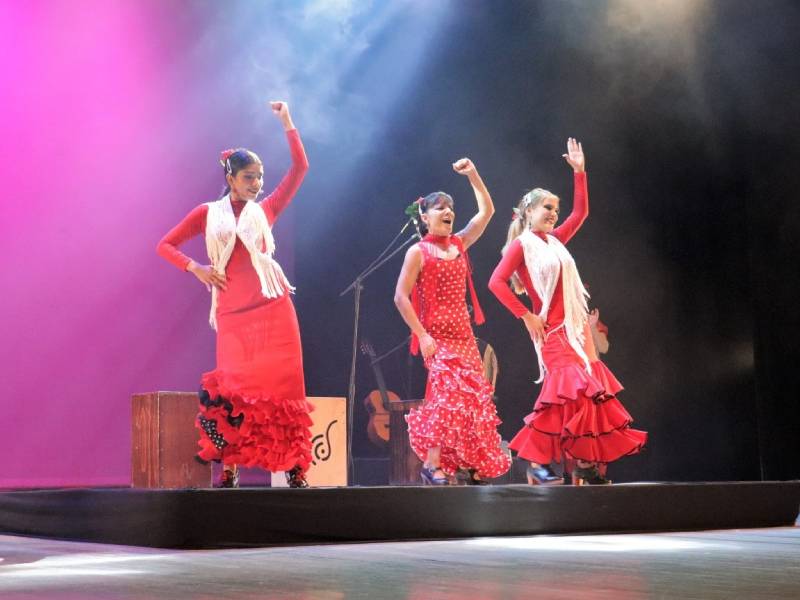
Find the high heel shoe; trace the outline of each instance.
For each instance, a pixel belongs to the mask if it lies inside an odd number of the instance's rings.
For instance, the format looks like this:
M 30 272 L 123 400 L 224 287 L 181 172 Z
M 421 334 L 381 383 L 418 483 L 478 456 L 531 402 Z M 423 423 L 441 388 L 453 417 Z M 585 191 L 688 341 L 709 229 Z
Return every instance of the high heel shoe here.
M 572 472 L 572 479 L 573 485 L 608 485 L 612 483 L 610 480 L 602 476 L 598 469 L 596 464 L 589 465 L 591 466 L 583 467 L 577 466 Z
M 423 485 L 435 485 L 433 486 L 449 485 L 449 480 L 446 475 L 440 476 L 438 477 L 435 475 L 437 471 L 443 472 L 440 467 L 436 467 L 423 465 L 420 471 L 420 475 L 423 483 Z
M 529 465 L 526 470 L 527 480 L 530 485 L 546 485 L 550 486 L 563 484 L 563 479 L 555 474 L 552 470 L 549 465 L 539 465 L 537 466 Z
M 234 469 L 224 468 L 220 482 L 220 488 L 239 488 L 239 469 Z
M 297 488 L 301 489 L 308 488 L 309 485 L 306 479 L 305 472 L 298 466 L 296 466 L 285 473 L 286 478 L 289 488 Z
M 460 468 L 456 474 L 457 480 L 463 485 L 477 485 L 482 486 L 489 485 L 489 482 L 479 477 L 478 478 L 477 469 L 471 468 Z

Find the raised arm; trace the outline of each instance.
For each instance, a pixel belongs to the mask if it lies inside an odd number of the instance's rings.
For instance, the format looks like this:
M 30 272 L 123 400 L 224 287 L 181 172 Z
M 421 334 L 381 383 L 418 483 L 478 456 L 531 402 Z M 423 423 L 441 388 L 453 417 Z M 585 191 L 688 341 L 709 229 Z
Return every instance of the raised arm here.
M 204 233 L 208 206 L 204 204 L 194 209 L 177 225 L 162 238 L 157 245 L 156 250 L 158 254 L 179 269 L 190 272 L 209 289 L 212 285 L 222 290 L 226 289 L 226 279 L 224 273 L 217 273 L 208 265 L 202 265 L 193 260 L 178 249 L 181 244 L 194 237 Z
M 467 177 L 474 191 L 478 207 L 478 211 L 472 218 L 463 230 L 457 234 L 463 241 L 465 249 L 472 245 L 484 232 L 495 211 L 492 199 L 476 168 L 470 159 L 462 158 L 454 163 L 453 167 L 456 172 Z
M 426 358 L 434 354 L 436 349 L 435 341 L 426 331 L 413 307 L 409 297 L 415 285 L 422 266 L 423 256 L 421 249 L 416 244 L 408 249 L 397 283 L 394 298 L 394 302 L 403 319 L 419 340 L 422 355 Z
M 270 107 L 280 120 L 286 132 L 291 154 L 292 162 L 291 166 L 278 185 L 260 204 L 264 210 L 270 224 L 273 224 L 280 214 L 289 204 L 299 188 L 308 170 L 309 165 L 301 139 L 294 125 L 286 102 L 271 102 Z
M 574 194 L 572 211 L 560 226 L 553 230 L 552 234 L 565 244 L 577 233 L 589 214 L 587 180 L 585 169 L 585 158 L 581 143 L 570 137 L 567 143 L 567 153 L 562 156 L 572 168 L 574 173 Z

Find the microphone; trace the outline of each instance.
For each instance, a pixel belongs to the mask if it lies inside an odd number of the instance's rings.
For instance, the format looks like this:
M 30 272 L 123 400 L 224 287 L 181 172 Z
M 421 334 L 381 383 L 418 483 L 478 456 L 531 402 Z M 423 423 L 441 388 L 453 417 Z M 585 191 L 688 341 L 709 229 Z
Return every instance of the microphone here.
M 422 240 L 422 236 L 419 225 L 419 221 L 415 216 L 411 216 L 411 220 L 413 223 L 416 231 L 416 235 L 419 240 Z
M 423 239 L 419 227 L 419 222 L 417 218 L 412 215 L 401 230 L 400 234 L 404 233 L 407 228 L 413 223 L 416 232 L 415 236 L 419 239 Z

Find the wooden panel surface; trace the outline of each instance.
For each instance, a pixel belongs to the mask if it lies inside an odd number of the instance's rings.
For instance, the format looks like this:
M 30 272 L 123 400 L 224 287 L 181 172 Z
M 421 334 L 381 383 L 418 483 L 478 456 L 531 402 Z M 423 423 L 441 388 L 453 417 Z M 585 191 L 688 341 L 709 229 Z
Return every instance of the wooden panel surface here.
M 311 428 L 312 440 L 312 464 L 307 473 L 307 480 L 311 486 L 347 486 L 346 399 L 342 397 L 309 397 L 308 401 L 314 406 L 314 410 L 311 414 L 313 424 Z
M 159 454 L 158 449 L 158 419 L 156 398 L 158 393 L 133 394 L 131 406 L 132 414 L 132 481 L 133 487 L 151 488 L 157 486 L 157 479 Z
M 389 481 L 390 485 L 420 485 L 420 471 L 422 463 L 410 447 L 407 424 L 405 418 L 410 409 L 417 407 L 422 404 L 422 400 L 401 400 L 390 402 L 390 474 Z
M 194 458 L 197 451 L 198 433 L 194 425 L 198 409 L 198 398 L 196 393 L 184 392 L 167 392 L 163 391 L 132 395 L 132 487 L 160 488 L 211 487 L 211 467 L 197 462 Z

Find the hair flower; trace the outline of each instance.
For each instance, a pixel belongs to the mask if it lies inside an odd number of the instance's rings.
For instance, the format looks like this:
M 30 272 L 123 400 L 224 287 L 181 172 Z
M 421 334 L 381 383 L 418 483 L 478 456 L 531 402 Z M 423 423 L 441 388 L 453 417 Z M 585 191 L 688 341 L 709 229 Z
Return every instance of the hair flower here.
M 219 161 L 221 166 L 229 173 L 231 172 L 231 166 L 230 168 L 229 157 L 237 151 L 234 149 L 226 149 L 221 152 Z
M 424 197 L 420 197 L 407 206 L 404 212 L 405 212 L 406 216 L 413 219 L 418 219 L 422 212 L 422 208 L 424 200 Z

